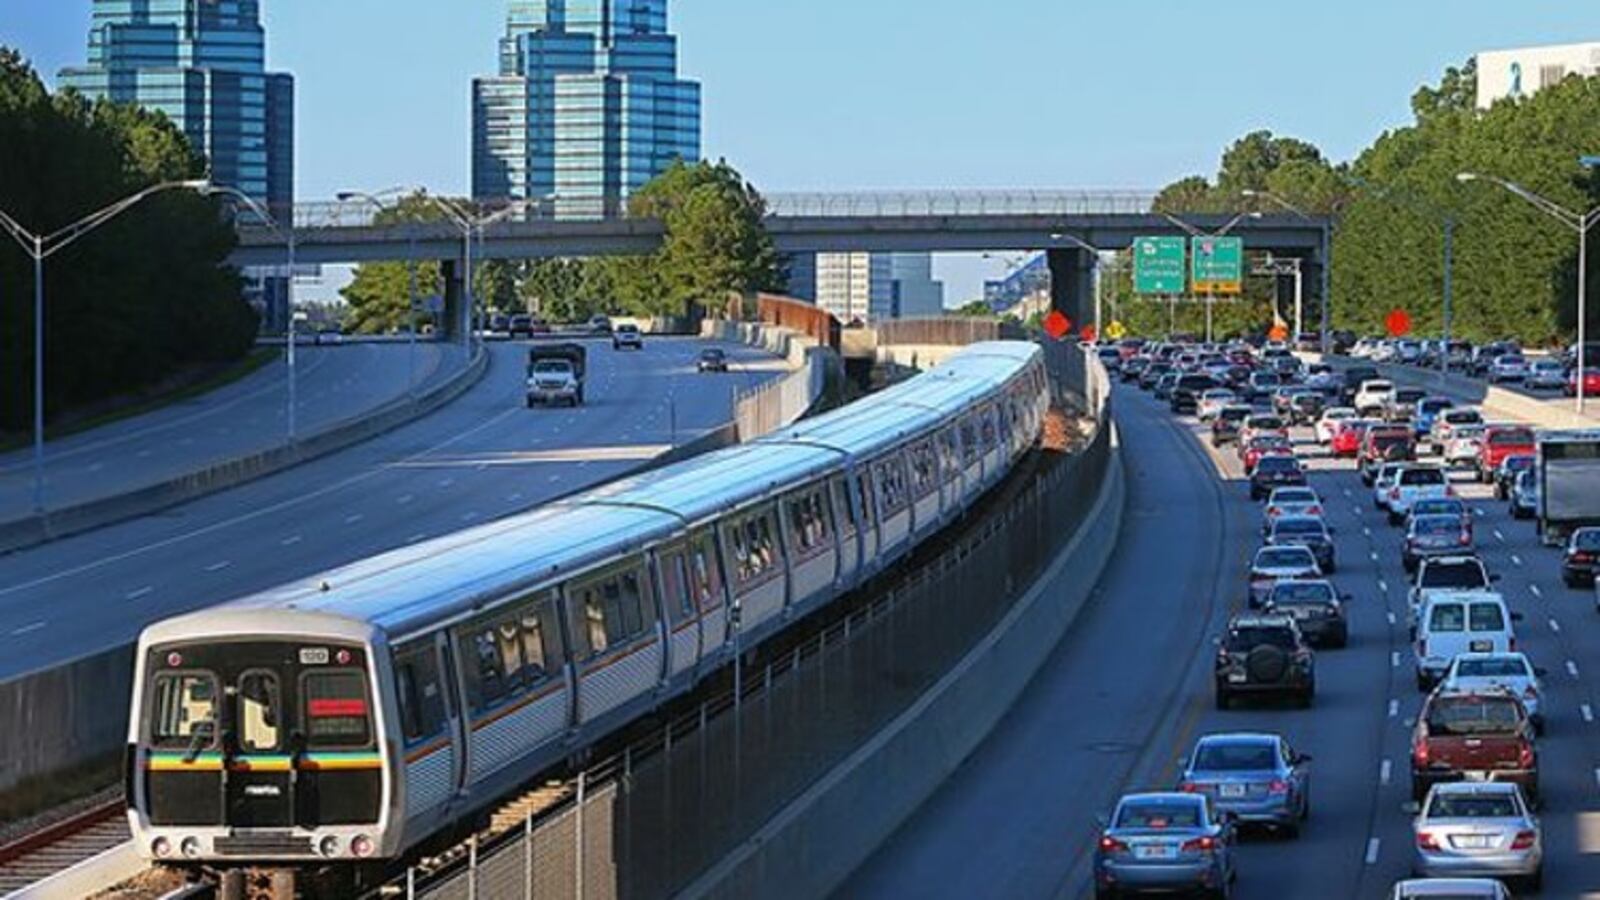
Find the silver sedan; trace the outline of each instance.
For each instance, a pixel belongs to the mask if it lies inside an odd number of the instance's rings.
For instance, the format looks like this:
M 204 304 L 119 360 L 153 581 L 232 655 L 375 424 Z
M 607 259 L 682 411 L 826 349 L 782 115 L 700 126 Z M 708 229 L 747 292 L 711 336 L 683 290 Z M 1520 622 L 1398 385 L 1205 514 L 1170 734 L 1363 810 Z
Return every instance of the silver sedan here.
M 1504 782 L 1436 784 L 1429 792 L 1414 823 L 1416 856 L 1413 867 L 1418 874 L 1440 877 L 1468 876 L 1522 879 L 1536 892 L 1542 882 L 1542 832 L 1538 821 L 1530 812 L 1517 785 Z

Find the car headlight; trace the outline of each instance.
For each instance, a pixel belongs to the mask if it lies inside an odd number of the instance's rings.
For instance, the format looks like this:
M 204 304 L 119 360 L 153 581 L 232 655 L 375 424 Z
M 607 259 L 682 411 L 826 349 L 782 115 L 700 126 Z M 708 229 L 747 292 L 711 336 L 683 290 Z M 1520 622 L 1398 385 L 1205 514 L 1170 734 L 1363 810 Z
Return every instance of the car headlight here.
M 366 857 L 371 855 L 375 848 L 372 839 L 365 835 L 359 835 L 352 840 L 351 847 L 351 852 L 357 857 Z
M 165 858 L 171 855 L 172 851 L 172 846 L 170 840 L 165 837 L 157 837 L 152 843 L 152 851 L 155 856 L 159 858 Z

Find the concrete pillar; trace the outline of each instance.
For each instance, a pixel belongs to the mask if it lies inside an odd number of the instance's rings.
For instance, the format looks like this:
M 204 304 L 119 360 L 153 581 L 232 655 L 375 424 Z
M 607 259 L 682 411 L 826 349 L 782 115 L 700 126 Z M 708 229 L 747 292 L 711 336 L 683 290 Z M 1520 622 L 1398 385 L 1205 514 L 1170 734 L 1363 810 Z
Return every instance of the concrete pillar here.
M 457 340 L 461 337 L 462 307 L 464 300 L 464 287 L 461 273 L 464 269 L 457 260 L 448 259 L 441 262 L 441 275 L 444 288 L 443 294 L 444 304 L 443 312 L 436 324 L 436 332 L 441 339 L 449 341 Z
M 1047 260 L 1051 276 L 1051 294 L 1052 308 L 1068 317 L 1072 323 L 1074 332 L 1093 322 L 1094 299 L 1093 260 L 1089 252 L 1080 248 L 1054 248 L 1047 251 Z

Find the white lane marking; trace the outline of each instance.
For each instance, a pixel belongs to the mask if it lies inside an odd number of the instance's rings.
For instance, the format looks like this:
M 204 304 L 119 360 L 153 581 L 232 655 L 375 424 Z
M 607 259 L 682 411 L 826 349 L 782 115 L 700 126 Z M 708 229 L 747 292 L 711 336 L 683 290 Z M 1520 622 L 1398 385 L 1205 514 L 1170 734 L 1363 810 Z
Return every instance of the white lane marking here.
M 1479 517 L 1483 517 L 1485 514 L 1482 509 L 1478 508 L 1474 508 L 1473 511 L 1475 516 Z
M 1592 708 L 1590 704 L 1585 703 L 1580 705 L 1580 711 L 1585 722 L 1590 722 L 1591 724 L 1594 720 L 1594 716 Z
M 1530 585 L 1529 589 L 1532 594 L 1536 597 L 1542 597 L 1542 590 L 1536 585 Z
M 562 477 L 558 475 L 553 475 L 547 478 L 547 483 L 555 483 L 561 481 Z
M 125 596 L 125 600 L 132 601 L 153 593 L 153 588 L 149 586 L 144 586 L 129 592 Z
M 523 496 L 521 492 L 514 492 L 506 497 L 508 502 L 516 502 L 521 500 Z
M 1363 532 L 1364 536 L 1371 537 L 1371 531 L 1370 527 L 1363 526 Z
M 1375 837 L 1369 839 L 1366 850 L 1365 861 L 1366 865 L 1375 865 L 1378 858 L 1380 846 L 1380 839 Z
M 1600 785 L 1600 768 L 1595 769 L 1595 774 L 1597 785 Z
M 147 458 L 152 455 L 152 450 L 148 449 L 144 449 L 137 452 L 135 457 L 142 458 Z
M 1505 538 L 1501 531 L 1496 528 L 1493 532 L 1494 537 L 1498 540 L 1504 542 Z
M 1522 559 L 1518 555 L 1514 554 L 1510 557 L 1515 566 L 1520 566 L 1524 565 Z
M 1380 769 L 1380 785 L 1385 786 L 1390 785 L 1392 774 L 1392 764 L 1390 759 L 1384 759 L 1381 764 Z
M 280 541 L 280 546 L 291 546 L 302 541 L 302 536 L 297 534 L 287 537 Z
M 9 636 L 20 636 L 44 628 L 47 623 L 43 619 L 17 628 L 9 632 Z
M 454 482 L 454 478 L 444 478 L 437 481 L 437 486 L 441 488 L 446 488 L 452 485 Z
M 414 498 L 412 494 L 404 494 L 395 499 L 398 504 L 403 505 L 411 502 Z
M 1552 631 L 1559 634 L 1561 631 L 1561 627 L 1558 621 L 1552 618 L 1547 621 Z
M 1400 664 L 1400 653 L 1397 651 L 1392 651 L 1391 656 L 1391 666 L 1397 668 Z
M 104 467 L 104 462 L 96 462 L 87 467 L 89 472 L 100 472 Z
M 1397 618 L 1394 612 L 1390 611 L 1386 613 L 1387 623 L 1392 626 L 1397 624 Z
M 1379 554 L 1375 551 L 1369 553 L 1370 558 L 1373 562 L 1377 562 L 1379 559 Z
M 345 524 L 350 525 L 356 524 L 364 518 L 363 514 L 355 513 L 348 516 L 344 519 Z
M 1360 516 L 1361 512 L 1361 508 L 1358 504 L 1352 507 L 1353 515 Z
M 221 571 L 231 566 L 231 560 L 224 560 L 209 565 L 205 567 L 205 572 L 214 572 Z
M 1579 676 L 1578 669 L 1574 661 L 1568 659 L 1565 663 L 1565 667 L 1570 676 L 1577 679 Z
M 1396 716 L 1400 715 L 1400 700 L 1389 700 L 1389 718 L 1393 718 Z
M 1352 491 L 1348 488 L 1343 488 L 1343 492 L 1346 497 L 1352 496 Z
M 1377 582 L 1381 593 L 1387 593 L 1389 588 L 1388 587 L 1386 580 L 1381 579 Z

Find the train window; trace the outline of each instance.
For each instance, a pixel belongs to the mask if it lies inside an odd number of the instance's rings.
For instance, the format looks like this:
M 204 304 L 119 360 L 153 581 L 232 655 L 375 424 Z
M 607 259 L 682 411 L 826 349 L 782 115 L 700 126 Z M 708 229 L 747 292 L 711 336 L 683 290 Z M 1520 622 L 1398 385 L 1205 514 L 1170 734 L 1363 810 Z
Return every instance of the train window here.
M 583 630 L 591 657 L 636 638 L 645 632 L 652 620 L 646 618 L 646 611 L 650 606 L 650 599 L 641 575 L 641 567 L 634 567 L 600 576 L 581 584 L 575 591 L 584 619 Z
M 702 610 L 714 608 L 722 603 L 722 578 L 713 543 L 713 535 L 708 531 L 703 531 L 691 539 L 689 549 L 690 577 L 697 603 Z
M 807 554 L 822 548 L 829 542 L 830 532 L 827 520 L 823 492 L 819 489 L 811 489 L 786 501 L 788 512 L 790 541 L 798 552 Z
M 309 670 L 302 675 L 301 692 L 305 705 L 306 737 L 309 746 L 366 747 L 372 740 L 365 679 L 360 671 L 352 669 Z
M 689 586 L 688 571 L 684 551 L 680 548 L 658 556 L 663 592 L 664 590 L 663 605 L 669 612 L 674 623 L 690 620 L 695 617 L 695 602 Z
M 584 618 L 583 627 L 584 636 L 591 656 L 603 653 L 610 646 L 605 626 L 605 617 L 600 596 L 600 586 L 595 583 L 580 589 L 577 593 Z
M 552 667 L 560 666 L 560 652 L 553 642 L 557 639 L 558 629 L 553 619 L 553 595 L 547 593 L 531 607 L 525 607 L 520 617 L 520 633 L 522 648 L 523 680 L 527 685 L 535 684 L 547 678 Z
M 756 580 L 777 567 L 779 563 L 778 554 L 769 513 L 765 511 L 749 516 L 728 528 L 729 545 L 735 560 L 736 581 L 742 586 Z
M 847 481 L 836 479 L 833 483 L 833 490 L 834 504 L 839 530 L 846 535 L 855 534 L 855 521 L 854 512 L 850 500 L 850 494 Z
M 983 408 L 979 413 L 980 423 L 980 441 L 984 450 L 992 450 L 996 443 L 995 408 L 992 404 Z
M 959 437 L 954 426 L 943 430 L 940 434 L 938 444 L 940 457 L 944 472 L 945 481 L 954 480 L 960 473 L 960 456 Z
M 857 508 L 860 512 L 860 521 L 863 526 L 870 528 L 875 520 L 875 505 L 869 485 L 869 475 L 864 473 L 856 476 L 857 494 Z
M 962 449 L 962 457 L 964 465 L 970 466 L 976 462 L 980 454 L 980 449 L 978 445 L 978 431 L 975 419 L 976 414 L 969 414 L 962 419 L 960 426 Z
M 247 752 L 278 749 L 281 717 L 279 683 L 276 674 L 268 671 L 252 671 L 242 674 L 238 682 L 236 711 L 241 749 Z
M 917 496 L 923 496 L 935 490 L 938 484 L 938 460 L 932 440 L 926 440 L 915 445 L 911 451 L 911 458 L 914 490 Z
M 424 640 L 421 645 L 399 649 L 395 653 L 395 667 L 403 735 L 408 744 L 433 736 L 442 729 L 446 717 L 443 694 L 440 682 L 436 651 L 431 641 Z
M 215 678 L 209 673 L 163 673 L 156 675 L 154 682 L 154 705 L 152 720 L 152 742 L 159 747 L 188 746 L 198 741 L 197 747 L 209 746 L 215 741 L 217 714 L 216 704 L 217 692 Z
M 470 708 L 475 711 L 481 711 L 503 700 L 520 688 L 521 662 L 515 620 L 500 623 L 482 622 L 469 626 L 459 640 L 460 652 L 465 672 L 465 684 Z
M 880 490 L 880 496 L 885 514 L 892 514 L 905 506 L 908 501 L 904 474 L 900 456 L 896 455 L 876 464 L 874 468 L 875 478 Z

